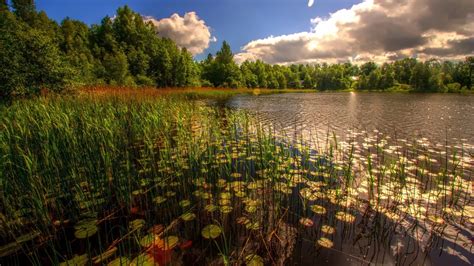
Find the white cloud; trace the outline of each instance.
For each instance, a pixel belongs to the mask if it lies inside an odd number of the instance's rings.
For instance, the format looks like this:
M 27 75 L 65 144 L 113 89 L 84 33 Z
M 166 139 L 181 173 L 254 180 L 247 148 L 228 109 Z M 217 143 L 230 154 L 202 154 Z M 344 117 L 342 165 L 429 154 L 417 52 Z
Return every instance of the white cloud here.
M 185 13 L 183 17 L 175 13 L 169 18 L 165 18 L 158 20 L 152 17 L 144 17 L 144 21 L 150 22 L 154 25 L 157 31 L 158 35 L 169 38 L 176 42 L 178 46 L 187 48 L 193 55 L 199 54 L 209 47 L 210 42 L 214 42 L 218 40 L 213 36 L 211 36 L 210 28 L 206 24 L 204 20 L 200 19 L 195 12 L 188 12 L 190 13 Z
M 347 61 L 360 62 L 370 60 L 381 62 L 396 59 L 407 56 L 417 56 L 423 59 L 434 57 L 449 59 L 459 59 L 474 52 L 474 17 L 474 0 L 458 0 L 454 1 L 438 0 L 367 0 L 355 5 L 348 9 L 342 9 L 332 14 L 326 19 L 317 17 L 311 20 L 311 31 L 271 37 L 252 41 L 242 47 L 242 52 L 236 55 L 237 61 L 261 59 L 269 63 L 277 63 L 281 64 L 313 62 L 336 62 Z

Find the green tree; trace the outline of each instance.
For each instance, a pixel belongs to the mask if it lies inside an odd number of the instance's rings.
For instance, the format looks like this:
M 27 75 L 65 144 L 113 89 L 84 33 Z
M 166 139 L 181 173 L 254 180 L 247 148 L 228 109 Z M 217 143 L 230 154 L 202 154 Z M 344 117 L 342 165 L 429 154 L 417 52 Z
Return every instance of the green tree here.
M 0 0 L 0 12 L 4 11 L 8 11 L 9 10 L 7 2 L 7 0 Z
M 420 92 L 429 90 L 430 76 L 430 74 L 425 64 L 421 62 L 417 62 L 412 71 L 412 74 L 410 80 L 410 84 L 414 89 L 415 90 Z
M 221 48 L 217 53 L 213 62 L 211 68 L 210 82 L 214 84 L 214 86 L 219 87 L 239 87 L 241 82 L 241 76 L 240 69 L 234 61 L 233 56 L 234 56 L 228 43 L 224 41 Z
M 64 55 L 66 60 L 75 72 L 74 77 L 74 81 L 79 84 L 93 84 L 96 78 L 94 75 L 94 58 L 90 49 L 90 35 L 88 26 L 82 22 L 66 18 L 61 23 L 60 30 L 61 36 L 59 46 Z
M 70 84 L 71 71 L 64 60 L 57 45 L 51 37 L 46 35 L 41 31 L 37 29 L 29 27 L 26 23 L 18 19 L 9 12 L 0 12 L 0 47 L 0 84 L 0 95 L 3 97 L 8 97 L 12 95 L 21 95 L 37 93 L 42 89 L 48 89 L 52 91 L 61 91 Z
M 105 70 L 104 77 L 108 84 L 117 85 L 130 85 L 130 80 L 128 76 L 129 75 L 127 58 L 124 52 L 120 51 L 115 52 L 117 53 L 109 53 L 104 56 L 102 64 Z
M 313 81 L 308 73 L 305 73 L 305 75 L 303 81 L 303 88 L 308 89 L 312 89 L 314 85 L 313 82 Z
M 12 0 L 12 6 L 16 15 L 21 19 L 26 22 L 28 23 L 32 23 L 34 19 L 35 15 L 36 9 L 34 2 L 34 0 Z

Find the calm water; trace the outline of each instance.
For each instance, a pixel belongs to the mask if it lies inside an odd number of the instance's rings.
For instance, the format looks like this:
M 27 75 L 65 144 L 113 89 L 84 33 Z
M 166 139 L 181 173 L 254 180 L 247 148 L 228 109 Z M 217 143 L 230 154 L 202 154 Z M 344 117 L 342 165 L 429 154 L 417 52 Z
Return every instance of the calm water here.
M 255 112 L 263 119 L 285 129 L 290 130 L 297 128 L 305 130 L 324 132 L 328 130 L 341 134 L 349 130 L 360 131 L 371 131 L 376 129 L 392 137 L 414 138 L 426 137 L 431 143 L 444 143 L 447 137 L 450 143 L 474 144 L 474 95 L 415 94 L 365 93 L 296 93 L 292 94 L 266 95 L 257 97 L 253 96 L 240 96 L 233 98 L 229 105 L 233 107 L 247 109 Z

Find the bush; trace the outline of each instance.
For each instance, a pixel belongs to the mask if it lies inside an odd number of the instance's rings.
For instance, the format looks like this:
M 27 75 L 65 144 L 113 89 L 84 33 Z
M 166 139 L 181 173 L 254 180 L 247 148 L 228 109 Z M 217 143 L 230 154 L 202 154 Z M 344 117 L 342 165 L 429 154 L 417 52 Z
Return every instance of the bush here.
M 445 86 L 445 92 L 453 93 L 457 93 L 461 91 L 461 84 L 460 84 L 456 82 L 454 83 L 450 83 Z

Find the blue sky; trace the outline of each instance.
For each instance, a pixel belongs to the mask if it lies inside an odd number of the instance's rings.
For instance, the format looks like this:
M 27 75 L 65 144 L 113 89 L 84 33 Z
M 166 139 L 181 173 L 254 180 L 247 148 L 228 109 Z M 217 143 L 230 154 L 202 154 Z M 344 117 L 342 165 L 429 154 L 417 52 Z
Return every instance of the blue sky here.
M 171 16 L 174 12 L 182 16 L 187 12 L 195 11 L 200 18 L 204 20 L 211 29 L 211 34 L 217 38 L 217 43 L 211 43 L 210 47 L 199 58 L 210 52 L 214 53 L 220 46 L 223 40 L 227 40 L 235 52 L 239 52 L 241 47 L 252 40 L 273 36 L 303 31 L 309 31 L 311 26 L 310 19 L 317 17 L 328 17 L 330 12 L 334 12 L 342 8 L 349 8 L 355 3 L 361 1 L 349 0 L 319 0 L 309 9 L 307 0 L 132 0 L 43 0 L 37 2 L 37 8 L 45 11 L 52 18 L 60 22 L 64 17 L 69 17 L 83 21 L 89 24 L 99 23 L 105 15 L 113 16 L 117 8 L 126 4 L 139 13 L 159 19 Z
M 424 60 L 434 58 L 453 60 L 461 60 L 474 52 L 474 0 L 315 0 L 313 7 L 308 7 L 308 0 L 127 0 L 37 0 L 37 9 L 46 11 L 51 18 L 60 21 L 67 16 L 91 24 L 98 23 L 106 15 L 113 16 L 117 8 L 126 4 L 141 15 L 153 17 L 152 22 L 161 35 L 173 39 L 179 45 L 187 48 L 199 59 L 218 50 L 223 40 L 227 40 L 233 49 L 237 62 L 260 59 L 268 63 L 283 64 L 297 63 L 346 62 L 362 63 L 368 61 L 384 62 L 407 57 L 417 57 Z M 215 36 L 218 42 L 212 42 Z

